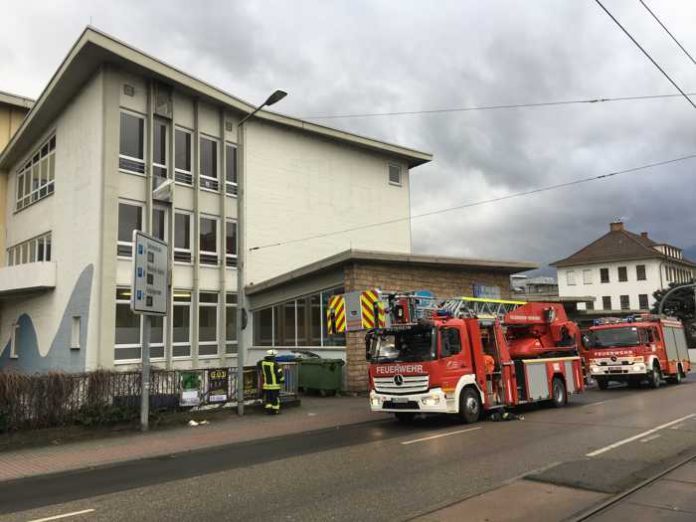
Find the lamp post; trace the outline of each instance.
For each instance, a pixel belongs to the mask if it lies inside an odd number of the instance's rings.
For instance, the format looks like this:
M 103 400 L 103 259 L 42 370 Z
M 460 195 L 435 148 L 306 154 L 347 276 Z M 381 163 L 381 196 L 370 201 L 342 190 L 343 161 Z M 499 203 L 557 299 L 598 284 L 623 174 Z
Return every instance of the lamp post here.
M 673 293 L 679 290 L 691 288 L 694 288 L 695 294 L 694 298 L 696 299 L 696 283 L 690 283 L 673 288 L 663 295 L 658 308 L 658 315 L 662 315 L 664 307 L 668 297 Z M 695 305 L 696 307 L 696 301 Z
M 287 93 L 281 90 L 276 90 L 260 105 L 256 109 L 239 121 L 237 128 L 237 241 L 237 317 L 236 328 L 237 350 L 237 415 L 244 415 L 244 375 L 245 347 L 243 343 L 243 331 L 245 326 L 245 306 L 244 279 L 246 251 L 245 240 L 245 219 L 243 214 L 244 186 L 244 163 L 243 159 L 244 135 L 244 123 L 253 117 L 264 107 L 273 105 L 285 97 Z

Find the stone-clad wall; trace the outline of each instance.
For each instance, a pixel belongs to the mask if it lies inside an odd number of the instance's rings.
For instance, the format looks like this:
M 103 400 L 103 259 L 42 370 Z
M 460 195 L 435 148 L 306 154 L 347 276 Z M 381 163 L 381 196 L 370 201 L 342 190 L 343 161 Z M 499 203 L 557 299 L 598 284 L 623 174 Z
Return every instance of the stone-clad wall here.
M 509 274 L 463 268 L 434 267 L 399 264 L 354 262 L 345 266 L 345 291 L 349 292 L 373 288 L 398 291 L 431 290 L 439 300 L 457 296 L 472 296 L 474 283 L 500 287 L 502 298 L 509 298 L 511 292 Z M 351 392 L 365 392 L 368 387 L 368 375 L 363 332 L 348 332 L 346 338 L 346 352 L 347 390 Z

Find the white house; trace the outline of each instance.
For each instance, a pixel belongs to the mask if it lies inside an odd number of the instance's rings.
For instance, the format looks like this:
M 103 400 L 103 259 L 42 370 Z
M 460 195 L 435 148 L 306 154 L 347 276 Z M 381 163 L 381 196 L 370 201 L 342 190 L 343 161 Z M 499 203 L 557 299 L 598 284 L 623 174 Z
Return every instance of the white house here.
M 136 366 L 141 358 L 142 320 L 130 312 L 131 232 L 138 228 L 164 239 L 170 244 L 173 273 L 168 319 L 154 319 L 151 350 L 154 364 L 168 368 L 200 368 L 233 365 L 236 357 L 235 319 L 237 280 L 237 176 L 236 167 L 238 123 L 254 106 L 89 27 L 73 46 L 0 157 L 1 199 L 0 228 L 6 232 L 0 262 L 0 367 L 34 372 L 57 368 L 69 371 Z M 244 146 L 238 150 L 246 172 L 245 195 L 246 244 L 251 248 L 409 216 L 410 169 L 433 159 L 427 154 L 263 110 L 244 125 Z M 402 219 L 389 225 L 250 251 L 244 285 L 254 285 L 350 248 L 410 253 L 410 223 Z M 153 190 L 166 180 L 175 181 L 166 195 L 153 195 Z
M 552 263 L 557 269 L 559 292 L 560 297 L 595 296 L 594 306 L 588 305 L 587 310 L 620 311 L 647 311 L 654 305 L 653 292 L 659 289 L 665 289 L 673 282 L 689 282 L 696 276 L 696 263 L 684 258 L 680 248 L 651 240 L 646 232 L 636 234 L 626 230 L 622 222 L 612 222 L 608 233 L 566 258 Z

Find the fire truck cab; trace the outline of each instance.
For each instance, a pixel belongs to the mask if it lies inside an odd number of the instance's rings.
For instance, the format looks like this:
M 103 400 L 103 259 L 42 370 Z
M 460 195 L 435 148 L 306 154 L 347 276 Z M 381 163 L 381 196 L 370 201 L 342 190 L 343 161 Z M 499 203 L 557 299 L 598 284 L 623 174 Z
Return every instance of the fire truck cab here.
M 624 318 L 600 318 L 584 337 L 583 342 L 585 349 L 582 353 L 588 369 L 600 389 L 606 389 L 610 381 L 623 382 L 636 386 L 647 380 L 652 388 L 660 387 L 663 378 L 678 385 L 690 370 L 690 364 L 686 339 L 683 326 L 678 319 L 649 314 L 641 314 Z
M 370 398 L 371 409 L 376 412 L 392 412 L 400 421 L 410 421 L 416 414 L 431 413 L 456 414 L 466 422 L 476 422 L 483 412 L 532 402 L 549 401 L 557 407 L 565 406 L 569 394 L 581 392 L 584 387 L 580 357 L 566 346 L 559 348 L 547 347 L 561 356 L 543 357 L 532 354 L 531 345 L 525 344 L 524 356 L 517 358 L 511 355 L 504 322 L 500 318 L 456 317 L 448 309 L 435 309 L 430 316 L 412 324 L 392 324 L 387 328 L 370 329 L 366 337 L 366 349 L 369 362 Z M 520 347 L 521 317 L 518 311 L 516 343 Z M 543 321 L 553 322 L 555 318 L 548 315 Z

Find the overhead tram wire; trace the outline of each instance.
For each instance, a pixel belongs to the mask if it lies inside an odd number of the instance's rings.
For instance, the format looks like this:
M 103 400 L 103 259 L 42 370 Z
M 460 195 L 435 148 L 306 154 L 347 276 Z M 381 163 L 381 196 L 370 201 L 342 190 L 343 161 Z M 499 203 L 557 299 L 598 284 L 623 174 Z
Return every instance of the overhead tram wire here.
M 638 0 L 649 13 L 657 22 L 662 28 L 691 61 L 696 66 L 696 61 L 691 55 L 659 18 L 655 14 L 643 0 Z
M 669 81 L 689 103 L 696 110 L 696 105 L 682 89 L 677 84 L 664 70 L 622 25 L 601 2 L 600 0 L 595 0 L 595 1 L 615 23 L 643 53 Z
M 609 97 L 586 99 L 562 100 L 543 102 L 522 103 L 514 104 L 502 104 L 478 106 L 446 108 L 437 109 L 405 111 L 362 113 L 329 115 L 300 116 L 303 119 L 309 120 L 326 119 L 340 119 L 374 117 L 383 117 L 409 115 L 434 114 L 512 109 L 549 107 L 570 105 L 591 104 L 625 101 L 631 101 L 655 99 L 665 99 L 683 96 L 681 94 L 640 95 L 636 96 Z M 696 95 L 696 92 L 689 92 L 689 96 Z
M 696 153 L 688 155 L 647 164 L 594 176 L 579 179 L 497 197 L 426 212 L 419 214 L 338 230 L 284 241 L 251 247 L 248 251 L 257 251 L 331 236 L 407 221 L 423 218 L 454 211 L 517 198 L 558 189 L 606 179 L 624 174 L 633 173 L 651 168 L 684 161 L 696 158 Z

